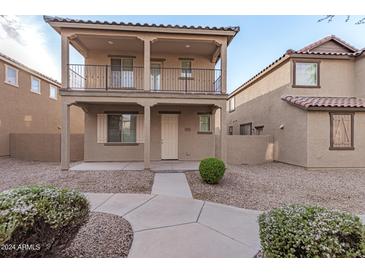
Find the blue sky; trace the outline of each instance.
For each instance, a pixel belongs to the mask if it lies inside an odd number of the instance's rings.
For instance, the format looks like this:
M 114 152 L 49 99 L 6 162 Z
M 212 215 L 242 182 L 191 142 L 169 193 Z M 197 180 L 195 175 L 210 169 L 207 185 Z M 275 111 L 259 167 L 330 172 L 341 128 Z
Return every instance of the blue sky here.
M 228 90 L 232 91 L 241 84 L 279 57 L 288 49 L 298 49 L 327 35 L 334 34 L 356 47 L 361 48 L 365 47 L 365 25 L 355 25 L 355 21 L 362 16 L 352 16 L 349 23 L 345 23 L 345 17 L 337 16 L 332 23 L 316 23 L 321 16 L 202 16 L 87 16 L 61 16 L 64 17 L 84 19 L 149 23 L 177 24 L 186 25 L 229 26 L 240 26 L 241 30 L 230 45 L 228 51 Z M 5 34 L 0 32 L 0 51 L 57 79 L 60 78 L 60 36 L 44 22 L 42 16 L 21 16 L 14 19 L 22 29 L 27 46 L 23 49 L 14 45 Z M 74 51 L 71 57 L 71 62 L 79 62 L 80 58 Z M 29 33 L 33 33 L 39 40 L 36 45 Z M 37 57 L 31 52 L 33 48 L 39 48 Z

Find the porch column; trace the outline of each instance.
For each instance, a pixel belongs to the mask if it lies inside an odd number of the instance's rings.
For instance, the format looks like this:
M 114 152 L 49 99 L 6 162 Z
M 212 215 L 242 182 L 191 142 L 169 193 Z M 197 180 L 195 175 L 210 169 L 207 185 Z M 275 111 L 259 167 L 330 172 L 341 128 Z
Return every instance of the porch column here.
M 67 170 L 69 169 L 70 157 L 70 107 L 68 104 L 64 103 L 62 105 L 62 110 L 61 131 L 61 170 Z
M 69 69 L 68 70 L 69 58 L 69 42 L 68 37 L 63 34 L 61 36 L 61 65 L 62 69 L 61 73 L 62 87 L 63 88 L 65 89 L 69 87 L 68 83 L 69 79 L 68 75 Z
M 227 90 L 227 41 L 225 40 L 221 45 L 221 50 L 220 54 L 221 58 L 221 83 L 222 93 L 225 94 L 226 94 Z
M 227 132 L 226 117 L 227 115 L 226 110 L 226 106 L 225 104 L 220 107 L 220 139 L 221 155 L 220 155 L 222 160 L 227 164 L 227 140 Z
M 149 38 L 144 38 L 144 91 L 150 91 L 150 85 L 151 79 L 150 81 L 151 76 L 150 69 L 150 57 L 151 39 Z
M 150 127 L 151 117 L 150 119 L 151 106 L 149 105 L 144 105 L 144 168 L 146 169 L 150 169 L 150 151 L 151 153 L 150 146 Z

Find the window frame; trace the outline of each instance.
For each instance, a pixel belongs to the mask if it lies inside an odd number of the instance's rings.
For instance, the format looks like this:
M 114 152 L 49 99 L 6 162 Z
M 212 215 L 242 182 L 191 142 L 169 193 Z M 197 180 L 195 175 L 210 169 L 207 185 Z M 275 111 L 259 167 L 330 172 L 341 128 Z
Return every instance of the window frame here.
M 186 79 L 190 79 L 193 78 L 192 63 L 193 60 L 188 58 L 181 58 L 180 61 L 180 66 L 181 70 L 180 74 L 180 78 Z M 189 62 L 190 65 L 189 68 L 184 68 L 183 66 L 183 62 Z M 185 70 L 190 71 L 187 73 L 185 73 Z
M 292 87 L 295 88 L 320 88 L 320 63 L 322 63 L 318 60 L 293 60 L 293 82 Z M 296 82 L 296 66 L 298 63 L 317 64 L 317 81 L 316 85 L 297 85 Z
M 229 112 L 231 112 L 235 111 L 236 107 L 235 100 L 235 96 L 234 96 L 230 98 L 228 102 L 229 102 L 229 107 L 228 105 L 229 109 Z M 233 107 L 231 107 L 231 102 L 233 102 Z
M 135 142 L 126 142 L 122 141 L 123 132 L 122 134 L 123 128 L 120 130 L 121 136 L 120 141 L 115 142 L 111 141 L 109 141 L 109 116 L 113 115 L 117 115 L 121 116 L 126 115 L 133 115 L 137 116 L 138 113 L 136 112 L 109 112 L 111 113 L 106 113 L 107 115 L 107 136 L 105 145 L 138 145 L 137 140 L 137 117 L 135 120 Z
M 240 135 L 244 136 L 248 136 L 252 135 L 253 131 L 252 133 L 253 130 L 251 129 L 253 129 L 252 124 L 254 123 L 250 122 L 248 123 L 246 123 L 240 124 L 240 129 L 239 131 Z M 250 134 L 246 135 L 248 134 L 244 135 L 246 134 L 241 134 L 241 127 L 242 127 L 244 126 L 250 126 Z
M 330 145 L 329 150 L 355 150 L 354 143 L 354 117 L 355 113 L 353 112 L 331 112 L 329 113 L 330 119 Z M 333 116 L 335 115 L 350 115 L 351 117 L 351 146 L 349 147 L 334 147 L 333 137 Z
M 49 98 L 53 100 L 58 100 L 58 88 L 54 85 L 50 84 L 49 89 Z M 51 96 L 51 89 L 54 88 L 55 90 L 55 97 Z
M 253 127 L 255 128 L 255 135 L 261 136 L 259 135 L 263 135 L 265 134 L 257 134 L 261 129 L 261 132 L 263 133 L 264 129 L 264 125 L 259 125 L 261 126 L 257 126 Z
M 41 79 L 38 78 L 32 75 L 31 76 L 31 86 L 30 90 L 32 93 L 39 94 L 40 96 L 41 92 Z M 39 82 L 39 91 L 33 90 L 33 84 L 32 86 L 33 80 L 35 80 Z
M 9 85 L 16 87 L 19 87 L 19 70 L 16 68 L 10 65 L 6 64 L 4 64 L 5 66 L 5 78 L 4 82 Z M 16 73 L 16 82 L 14 83 L 9 82 L 8 79 L 8 68 L 14 69 Z
M 198 113 L 198 134 L 212 134 L 212 114 L 210 113 Z M 201 126 L 201 117 L 204 117 L 202 116 L 207 116 L 209 119 L 209 126 L 208 131 L 202 131 Z

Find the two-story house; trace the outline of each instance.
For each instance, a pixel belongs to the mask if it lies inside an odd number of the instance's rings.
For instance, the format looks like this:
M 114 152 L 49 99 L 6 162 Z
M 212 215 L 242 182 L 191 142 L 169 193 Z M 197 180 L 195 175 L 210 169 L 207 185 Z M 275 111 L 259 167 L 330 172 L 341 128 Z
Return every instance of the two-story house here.
M 59 145 L 57 148 L 61 125 L 61 101 L 59 95 L 59 89 L 62 85 L 57 81 L 31 68 L 4 54 L 0 53 L 0 156 L 12 156 L 30 160 L 59 160 L 59 152 L 53 154 L 49 151 L 59 150 Z M 79 108 L 73 107 L 71 111 L 72 113 L 71 129 L 72 133 L 79 134 L 83 133 L 83 112 Z M 80 151 L 80 159 L 82 156 L 82 151 Z M 51 154 L 58 157 L 50 157 Z M 46 139 L 49 144 L 45 145 Z
M 207 27 L 181 26 L 74 20 L 55 17 L 44 17 L 45 21 L 62 36 L 62 87 L 60 91 L 63 106 L 62 133 L 62 146 L 61 169 L 69 169 L 70 151 L 69 109 L 73 104 L 82 107 L 85 113 L 84 161 L 143 161 L 146 169 L 150 168 L 150 161 L 164 159 L 197 160 L 210 156 L 226 157 L 225 146 L 226 139 L 225 132 L 227 89 L 227 47 L 239 30 L 239 27 Z M 84 64 L 70 64 L 69 49 L 70 44 L 84 56 Z M 215 120 L 219 121 L 221 132 L 219 139 L 214 134 Z
M 282 56 L 229 95 L 228 104 L 229 112 L 226 129 L 228 134 L 239 134 L 244 135 L 259 134 L 272 135 L 274 139 L 274 160 L 310 168 L 349 167 L 365 167 L 365 57 L 364 50 L 359 50 L 340 39 L 334 36 L 329 36 L 297 51 L 289 50 Z

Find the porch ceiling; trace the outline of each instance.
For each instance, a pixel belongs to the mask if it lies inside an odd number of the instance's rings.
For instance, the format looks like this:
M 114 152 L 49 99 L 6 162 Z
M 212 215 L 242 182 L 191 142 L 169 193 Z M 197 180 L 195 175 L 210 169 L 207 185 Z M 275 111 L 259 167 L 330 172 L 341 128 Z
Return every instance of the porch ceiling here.
M 174 40 L 164 39 L 160 39 L 152 43 L 151 50 L 152 54 L 177 54 L 189 56 L 197 55 L 208 56 L 212 56 L 217 49 L 217 44 L 213 41 L 208 41 L 190 40 L 178 39 Z
M 89 36 L 81 35 L 74 38 L 75 42 L 81 45 L 84 49 L 89 50 L 97 50 L 114 51 L 121 50 L 131 52 L 143 52 L 143 42 L 136 37 L 117 37 L 95 36 Z
M 79 35 L 72 37 L 71 42 L 76 48 L 82 51 L 98 50 L 109 51 L 120 51 L 132 53 L 143 53 L 143 41 L 142 41 L 136 37 L 118 36 L 104 36 L 82 35 Z M 151 43 L 151 55 L 175 54 L 183 56 L 192 56 L 197 55 L 211 57 L 215 54 L 218 48 L 217 44 L 213 41 L 208 40 L 180 39 L 165 39 L 159 38 Z

